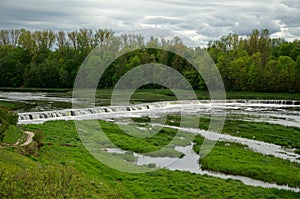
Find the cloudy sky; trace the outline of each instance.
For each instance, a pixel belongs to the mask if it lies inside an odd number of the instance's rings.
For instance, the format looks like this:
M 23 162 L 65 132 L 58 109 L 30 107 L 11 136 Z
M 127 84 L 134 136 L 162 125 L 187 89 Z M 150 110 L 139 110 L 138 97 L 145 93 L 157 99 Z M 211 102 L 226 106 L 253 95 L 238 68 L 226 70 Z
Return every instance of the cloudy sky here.
M 167 29 L 178 32 L 187 36 L 201 45 L 205 45 L 210 40 L 215 40 L 230 32 L 242 35 L 248 35 L 254 28 L 259 29 L 268 28 L 274 37 L 283 37 L 289 40 L 300 39 L 300 0 L 211 0 L 209 1 L 203 0 L 101 0 L 0 0 L 0 29 L 25 28 L 32 30 L 42 29 L 63 30 L 73 30 L 81 28 L 89 28 L 93 29 L 104 28 L 112 29 L 116 33 L 148 28 Z

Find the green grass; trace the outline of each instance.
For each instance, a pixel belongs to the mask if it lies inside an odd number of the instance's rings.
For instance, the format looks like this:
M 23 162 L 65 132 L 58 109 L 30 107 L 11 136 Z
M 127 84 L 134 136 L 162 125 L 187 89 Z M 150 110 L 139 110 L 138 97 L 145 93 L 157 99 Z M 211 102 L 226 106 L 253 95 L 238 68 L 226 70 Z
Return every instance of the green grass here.
M 218 142 L 209 154 L 206 157 L 199 159 L 203 169 L 207 170 L 216 171 L 228 174 L 239 175 L 245 176 L 260 180 L 267 182 L 280 184 L 284 185 L 288 184 L 289 186 L 298 187 L 300 186 L 300 164 L 292 163 L 287 160 L 283 160 L 272 156 L 268 156 L 253 152 L 243 145 L 231 143 L 229 144 L 225 142 Z M 203 139 L 199 137 L 195 140 L 197 144 L 193 149 L 198 153 L 203 140 Z
M 0 101 L 0 107 L 3 107 L 8 109 L 15 110 L 20 109 L 24 107 L 24 104 L 20 102 L 3 101 Z
M 112 169 L 106 166 L 97 160 L 91 155 L 87 151 L 82 144 L 75 130 L 74 122 L 70 121 L 54 121 L 39 125 L 27 125 L 25 128 L 32 131 L 41 130 L 44 135 L 44 145 L 39 152 L 39 157 L 32 159 L 38 164 L 44 166 L 48 165 L 59 166 L 66 166 L 71 168 L 80 173 L 86 179 L 93 182 L 92 184 L 99 186 L 97 190 L 102 194 L 98 198 L 102 196 L 109 198 L 299 198 L 300 194 L 287 191 L 247 186 L 238 181 L 232 180 L 224 180 L 211 177 L 198 175 L 187 172 L 160 170 L 150 173 L 132 174 L 120 172 Z M 20 165 L 24 165 L 22 161 L 33 161 L 28 158 L 23 156 L 22 159 L 15 159 L 14 162 L 21 162 Z M 11 156 L 13 152 L 2 150 L 3 153 L 10 153 L 6 156 Z M 0 162 L 5 162 L 10 160 L 0 158 Z M 114 128 L 107 123 L 107 129 Z M 18 163 L 11 163 L 12 166 Z
M 115 145 L 125 150 L 131 150 L 138 153 L 149 153 L 154 152 L 159 150 L 163 147 L 171 142 L 176 135 L 177 130 L 163 129 L 155 135 L 151 133 L 156 133 L 154 128 L 150 131 L 145 132 L 145 136 L 152 136 L 148 138 L 141 138 L 137 137 L 139 133 L 141 135 L 143 132 L 133 127 L 129 128 L 131 135 L 126 134 L 126 133 L 119 129 L 117 125 L 104 122 L 100 121 L 101 127 L 108 137 Z M 152 154 L 155 156 L 164 156 L 179 157 L 183 154 L 169 148 L 169 150 L 164 150 L 165 155 L 159 154 Z M 184 143 L 180 145 L 187 145 L 188 143 Z M 126 125 L 127 128 L 131 126 Z M 130 136 L 135 135 L 137 136 Z
M 168 89 L 138 89 L 131 97 L 131 103 L 141 103 L 161 101 L 173 101 L 177 99 L 173 92 Z M 266 99 L 279 100 L 300 100 L 300 93 L 293 94 L 289 93 L 269 93 L 247 92 L 237 92 L 229 91 L 225 93 L 227 99 L 251 99 L 262 100 Z M 99 105 L 109 105 L 113 89 L 98 89 L 96 92 L 96 103 Z M 210 95 L 208 91 L 199 90 L 195 90 L 196 97 L 200 100 L 205 100 L 210 99 Z M 68 92 L 63 95 L 63 93 L 59 93 L 56 95 L 62 96 L 72 96 L 71 92 Z M 121 92 L 121 96 L 127 94 L 126 89 L 123 94 Z
M 227 99 L 248 99 L 265 100 L 263 99 L 270 100 L 300 100 L 300 93 L 273 93 L 255 92 L 244 92 L 230 91 L 226 91 Z
M 273 157 L 260 154 L 247 149 L 246 146 L 231 143 L 230 146 L 225 146 L 225 142 L 219 142 L 210 154 L 201 161 L 202 165 L 204 169 L 218 171 L 230 174 L 247 176 L 253 178 L 273 183 L 288 184 L 291 186 L 300 186 L 300 175 L 295 175 L 296 173 L 300 173 L 300 165 L 291 163 L 288 161 Z M 131 137 L 121 131 L 113 124 L 108 124 L 104 122 L 100 122 L 104 131 L 110 129 L 108 135 L 114 143 L 122 149 L 131 150 L 138 152 L 148 152 L 150 148 L 153 150 L 159 150 L 156 146 L 168 144 L 164 140 L 172 139 L 175 135 L 174 130 L 166 129 L 150 140 Z M 247 122 L 248 126 L 243 129 L 239 129 L 245 134 L 253 132 L 260 134 L 262 134 L 267 131 L 274 128 L 274 132 L 284 134 L 287 132 L 290 137 L 294 137 L 291 131 L 295 130 L 294 128 L 284 127 L 277 125 L 268 125 L 264 123 L 253 123 Z M 233 127 L 240 123 L 240 121 L 232 121 L 228 120 L 223 131 L 231 131 Z M 200 121 L 200 125 L 204 126 L 207 122 L 207 119 L 203 118 Z M 135 121 L 148 122 L 147 118 L 137 120 Z M 196 143 L 201 144 L 202 142 L 196 139 Z M 297 134 L 295 137 L 295 141 L 297 141 Z M 171 133 L 172 137 L 168 137 Z M 157 144 L 157 139 L 160 141 Z M 170 117 L 168 119 L 170 119 L 175 117 Z
M 300 129 L 295 127 L 288 127 L 275 124 L 271 124 L 263 122 L 254 122 L 237 120 L 227 119 L 226 118 L 222 132 L 224 134 L 256 140 L 262 141 L 275 144 L 289 148 L 293 149 L 294 148 L 300 149 Z M 209 126 L 210 118 L 201 117 L 199 121 L 199 128 L 202 129 L 207 130 Z M 178 126 L 180 123 L 180 116 L 169 116 L 168 119 L 167 124 L 172 125 Z M 186 126 L 193 125 L 187 122 L 187 123 L 183 124 Z M 189 121 L 188 119 L 183 121 Z M 174 122 L 169 122 L 172 120 Z
M 10 148 L 8 149 L 0 149 L 0 158 L 1 156 L 0 163 L 0 167 L 4 168 L 8 168 L 13 169 L 16 171 L 21 171 L 31 167 L 40 167 L 41 165 L 41 164 L 25 156 L 23 156 L 16 151 L 15 149 Z
M 14 144 L 20 139 L 25 137 L 26 135 L 18 128 L 16 126 L 10 125 L 8 129 L 5 131 L 5 135 L 3 140 L 2 143 L 13 145 Z
M 230 91 L 226 92 L 226 98 L 229 99 L 251 99 L 262 100 L 266 99 L 279 100 L 300 100 L 300 93 L 294 93 L 296 94 L 288 93 L 270 93 L 248 92 L 239 92 Z M 133 102 L 143 102 L 166 101 L 170 101 L 175 100 L 177 99 L 175 95 L 168 89 L 138 89 L 131 98 Z M 98 89 L 95 95 L 99 98 L 106 99 L 110 99 L 112 91 L 112 89 Z M 208 91 L 199 90 L 195 90 L 195 92 L 199 100 L 211 99 Z
M 283 146 L 289 148 L 296 148 L 300 149 L 300 129 L 295 127 L 287 127 L 279 125 L 266 123 L 262 122 L 251 122 L 235 120 L 227 120 L 224 126 L 223 132 L 235 136 L 242 137 L 250 139 L 258 140 Z
M 51 166 L 53 165 L 44 165 L 27 157 L 21 155 L 13 151 L 8 151 L 0 148 L 0 198 L 94 198 L 98 197 L 105 198 L 110 193 L 100 192 L 101 188 L 93 183 L 79 172 L 70 167 L 59 165 Z

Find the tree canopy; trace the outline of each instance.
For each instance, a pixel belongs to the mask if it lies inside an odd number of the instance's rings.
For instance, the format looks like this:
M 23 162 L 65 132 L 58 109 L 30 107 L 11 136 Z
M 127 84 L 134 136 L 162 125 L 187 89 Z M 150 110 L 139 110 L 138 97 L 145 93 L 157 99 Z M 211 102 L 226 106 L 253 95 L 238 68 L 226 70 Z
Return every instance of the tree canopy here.
M 99 29 L 95 31 L 88 29 L 82 29 L 68 32 L 64 31 L 55 32 L 50 30 L 36 31 L 32 32 L 24 29 L 19 30 L 0 30 L 0 87 L 26 87 L 49 88 L 72 88 L 75 78 L 80 66 L 89 53 L 97 46 L 104 49 L 114 45 L 117 50 L 135 47 L 143 49 L 128 53 L 113 62 L 103 75 L 98 85 L 99 88 L 113 87 L 124 73 L 139 65 L 149 63 L 158 63 L 167 65 L 182 73 L 195 89 L 205 89 L 206 85 L 201 77 L 188 61 L 175 54 L 157 49 L 157 47 L 167 46 L 171 48 L 188 52 L 190 57 L 196 56 L 197 48 L 191 48 L 184 45 L 180 38 L 176 37 L 172 39 L 151 37 L 147 42 L 141 35 L 127 34 L 116 36 L 112 30 L 104 29 Z M 286 92 L 300 92 L 300 40 L 288 42 L 280 38 L 271 38 L 268 29 L 260 30 L 254 30 L 249 36 L 245 37 L 230 33 L 216 41 L 209 42 L 206 50 L 216 64 L 223 78 L 226 90 L 243 91 Z

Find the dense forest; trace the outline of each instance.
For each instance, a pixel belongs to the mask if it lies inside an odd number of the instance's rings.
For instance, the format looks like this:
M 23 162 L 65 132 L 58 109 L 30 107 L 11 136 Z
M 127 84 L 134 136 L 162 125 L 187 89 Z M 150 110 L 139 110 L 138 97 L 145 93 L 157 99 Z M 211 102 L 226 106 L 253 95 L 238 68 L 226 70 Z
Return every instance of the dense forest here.
M 104 74 L 99 82 L 99 88 L 113 87 L 125 72 L 138 65 L 148 63 L 161 63 L 172 67 L 184 75 L 195 89 L 206 89 L 202 79 L 190 63 L 175 54 L 167 53 L 155 48 L 165 45 L 178 49 L 187 49 L 192 54 L 201 48 L 191 48 L 184 45 L 180 38 L 176 37 L 172 39 L 156 38 L 152 37 L 146 41 L 141 35 L 127 34 L 116 36 L 111 30 L 101 29 L 94 31 L 87 28 L 69 32 L 63 31 L 56 32 L 49 30 L 31 32 L 25 29 L 17 30 L 0 30 L 0 87 L 26 87 L 49 88 L 72 88 L 78 69 L 86 57 L 96 46 L 107 47 L 112 39 L 118 44 L 118 49 L 135 46 L 146 50 L 138 50 L 124 55 L 111 64 Z M 219 69 L 223 78 L 226 90 L 243 91 L 284 92 L 300 92 L 300 40 L 288 42 L 281 38 L 271 38 L 268 29 L 260 30 L 255 30 L 249 35 L 245 37 L 234 34 L 230 34 L 208 44 L 206 49 Z

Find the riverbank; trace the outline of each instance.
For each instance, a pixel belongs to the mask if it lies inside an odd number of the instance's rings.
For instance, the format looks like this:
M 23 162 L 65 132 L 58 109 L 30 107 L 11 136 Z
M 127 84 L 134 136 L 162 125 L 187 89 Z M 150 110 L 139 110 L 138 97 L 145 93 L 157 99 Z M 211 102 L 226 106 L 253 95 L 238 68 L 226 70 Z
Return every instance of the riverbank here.
M 28 193 L 22 190 L 26 179 L 30 179 L 33 186 L 27 185 L 26 190 L 36 190 L 36 194 L 49 194 L 50 188 L 57 184 L 60 174 L 56 172 L 50 174 L 48 166 L 52 165 L 64 174 L 60 179 L 65 179 L 63 176 L 71 176 L 73 173 L 79 181 L 70 180 L 70 186 L 66 188 L 66 193 L 71 193 L 69 188 L 75 187 L 79 188 L 84 181 L 84 192 L 82 196 L 93 198 L 194 198 L 271 198 L 299 198 L 299 193 L 289 191 L 249 186 L 245 185 L 239 181 L 228 179 L 226 180 L 208 176 L 179 171 L 169 171 L 164 169 L 149 173 L 131 174 L 122 172 L 109 168 L 97 160 L 86 150 L 77 133 L 73 121 L 55 121 L 37 125 L 28 125 L 24 126 L 26 130 L 33 131 L 42 131 L 44 135 L 43 144 L 45 145 L 39 149 L 39 157 L 35 157 L 31 156 L 27 157 L 21 156 L 14 151 L 0 150 L 2 166 L 6 172 L 13 167 L 15 171 L 11 172 L 10 181 L 6 181 L 6 186 L 0 187 L 0 189 L 6 187 L 9 191 L 15 181 L 21 184 L 15 196 L 23 196 L 22 193 Z M 103 122 L 109 132 L 115 131 L 115 137 L 119 134 L 117 129 L 114 125 Z M 33 171 L 39 168 L 44 168 L 40 174 Z M 19 175 L 23 176 L 22 180 L 14 177 Z M 51 182 L 49 187 L 45 186 L 45 182 Z M 155 146 L 155 142 L 148 142 L 149 145 Z M 51 193 L 56 193 L 60 190 L 53 189 Z M 28 167 L 34 168 L 29 172 Z M 40 177 L 48 180 L 44 182 Z M 78 193 L 83 189 L 76 189 Z M 35 175 L 36 178 L 29 178 Z M 148 147 L 144 143 L 144 147 Z
M 204 113 L 211 114 L 210 110 L 221 111 L 225 110 L 230 113 L 225 123 L 224 132 L 233 136 L 246 138 L 250 141 L 242 145 L 228 139 L 218 143 L 209 155 L 200 162 L 207 173 L 212 174 L 209 170 L 223 172 L 224 176 L 237 175 L 234 179 L 245 178 L 241 175 L 271 183 L 276 189 L 248 186 L 240 181 L 207 176 L 185 171 L 171 171 L 164 169 L 149 173 L 135 174 L 129 174 L 112 169 L 94 158 L 85 147 L 78 133 L 83 132 L 90 132 L 83 129 L 76 130 L 72 116 L 68 116 L 71 121 L 63 121 L 67 118 L 62 117 L 57 121 L 46 121 L 42 124 L 17 125 L 22 129 L 33 132 L 42 132 L 44 138 L 40 146 L 38 156 L 27 154 L 23 157 L 12 147 L 0 149 L 0 174 L 5 172 L 6 185 L 0 184 L 0 195 L 16 188 L 12 182 L 16 182 L 21 185 L 14 196 L 16 198 L 23 198 L 25 193 L 35 197 L 34 193 L 27 193 L 26 190 L 33 190 L 39 194 L 60 193 L 65 194 L 60 190 L 55 190 L 57 186 L 66 175 L 75 176 L 85 184 L 85 189 L 79 195 L 88 198 L 182 198 L 285 198 L 299 198 L 300 193 L 277 189 L 276 183 L 290 186 L 289 190 L 298 190 L 299 184 L 299 164 L 277 157 L 265 155 L 260 151 L 256 152 L 248 144 L 257 141 L 264 141 L 277 144 L 284 150 L 299 149 L 299 128 L 296 128 L 298 120 L 292 121 L 299 113 L 298 105 L 289 103 L 294 100 L 298 102 L 298 94 L 278 94 L 278 98 L 271 98 L 270 103 L 260 103 L 256 100 L 244 101 L 234 100 L 227 103 L 212 104 L 201 101 L 196 109 L 193 102 L 184 106 L 186 116 L 191 118 L 186 119 L 187 124 L 195 120 L 189 114 L 196 110 L 201 114 L 199 129 L 207 129 L 210 120 Z M 184 158 L 182 153 L 173 149 L 177 146 L 183 147 L 190 145 L 189 138 L 193 134 L 175 130 L 176 126 L 182 118 L 175 113 L 182 110 L 181 106 L 170 105 L 170 102 L 148 103 L 154 101 L 170 101 L 176 97 L 168 90 L 157 90 L 138 90 L 131 99 L 138 103 L 144 103 L 144 110 L 149 113 L 148 107 L 160 104 L 153 113 L 155 117 L 168 113 L 167 124 L 172 126 L 151 137 L 144 139 L 128 135 L 111 122 L 119 122 L 133 121 L 139 126 L 130 132 L 136 135 L 141 134 L 146 135 L 156 127 L 149 124 L 152 118 L 143 117 L 142 110 L 131 107 L 125 107 L 126 114 L 110 107 L 101 107 L 103 113 L 100 124 L 109 138 L 121 149 L 130 151 L 125 154 L 119 154 L 128 162 L 136 162 L 132 152 L 144 153 L 156 151 L 174 139 L 177 144 L 151 156 L 155 158 L 174 157 Z M 67 109 L 63 103 L 71 104 L 72 92 L 31 92 L 26 92 L 27 104 L 36 103 L 40 106 L 39 115 L 30 111 L 21 115 L 30 122 L 37 117 L 44 119 L 57 117 Z M 96 96 L 99 100 L 99 105 L 103 106 L 109 101 L 112 89 L 97 90 Z M 39 100 L 48 104 L 62 103 L 61 110 L 54 109 L 55 114 L 49 113 L 42 105 Z M 79 191 L 82 184 L 71 179 L 65 193 L 72 194 L 73 187 Z M 230 93 L 240 99 L 244 96 L 261 97 L 259 93 Z M 207 98 L 208 92 L 196 91 L 200 99 Z M 87 109 L 75 114 L 81 114 L 86 113 L 88 117 L 91 110 Z M 5 105 L 12 103 L 25 103 L 20 97 L 18 102 L 8 101 Z M 53 172 L 49 165 L 58 168 L 58 173 Z M 196 147 L 201 144 L 201 140 L 195 139 Z M 287 103 L 282 100 L 283 95 L 289 98 Z M 258 122 L 257 113 L 265 122 Z M 271 122 L 277 122 L 282 125 L 268 124 Z M 31 179 L 31 187 L 25 183 Z M 46 182 L 52 182 L 51 186 L 47 186 Z M 144 166 L 153 167 L 155 163 Z M 23 96 L 21 91 L 16 96 Z M 286 123 L 292 127 L 282 126 Z M 267 97 L 272 97 L 277 94 L 271 94 Z M 200 131 L 196 126 L 194 131 Z M 33 172 L 38 169 L 41 173 Z M 124 127 L 130 127 L 126 123 Z M 238 164 L 235 168 L 235 160 Z M 19 176 L 23 176 L 20 180 Z

